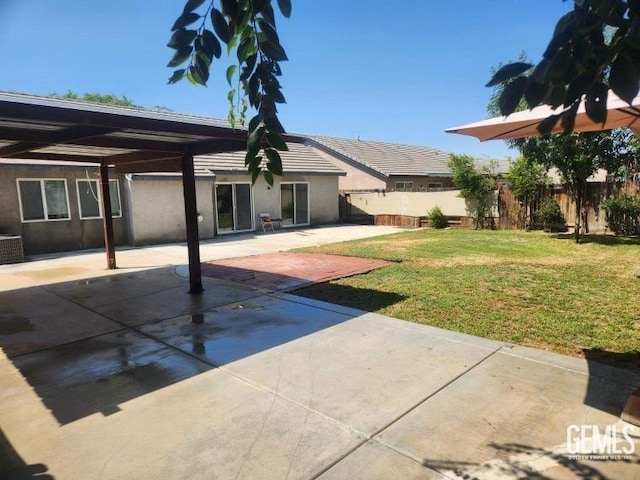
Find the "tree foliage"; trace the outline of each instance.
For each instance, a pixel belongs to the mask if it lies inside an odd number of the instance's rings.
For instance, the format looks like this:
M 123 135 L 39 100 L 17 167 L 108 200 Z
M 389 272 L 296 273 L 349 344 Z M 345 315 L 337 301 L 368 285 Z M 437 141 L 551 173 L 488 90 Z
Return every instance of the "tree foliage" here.
M 275 0 L 210 0 L 187 0 L 183 10 L 172 26 L 172 35 L 167 45 L 175 51 L 167 66 L 176 68 L 168 82 L 172 84 L 185 78 L 193 84 L 207 86 L 213 61 L 221 58 L 224 44 L 228 55 L 235 53 L 237 61 L 227 67 L 225 76 L 230 88 L 227 98 L 230 102 L 229 121 L 234 128 L 236 124 L 244 125 L 249 106 L 255 110 L 255 114 L 248 123 L 248 140 L 245 164 L 254 182 L 262 171 L 263 155 L 266 159 L 265 181 L 273 185 L 273 175 L 282 175 L 282 164 L 279 151 L 287 151 L 287 146 L 283 138 L 285 130 L 278 118 L 277 104 L 286 103 L 278 78 L 282 73 L 279 63 L 288 59 L 278 37 L 274 9 Z M 291 14 L 291 0 L 277 0 L 278 9 L 284 17 L 289 18 Z
M 476 202 L 476 210 L 474 214 L 474 224 L 476 229 L 481 229 L 485 228 L 490 211 L 489 203 L 487 198 L 489 194 L 493 192 L 495 188 L 495 174 L 491 165 L 487 165 L 477 166 L 473 157 L 466 155 L 460 155 L 452 154 L 450 158 L 449 164 L 452 174 L 452 179 L 453 183 L 460 191 L 460 197 Z
M 607 116 L 607 93 L 609 89 L 629 104 L 640 90 L 640 3 L 636 0 L 574 0 L 574 8 L 559 19 L 551 39 L 540 62 L 536 65 L 526 62 L 516 62 L 505 65 L 494 73 L 487 86 L 506 84 L 498 100 L 501 115 L 508 115 L 516 110 L 523 99 L 529 108 L 544 104 L 550 105 L 555 108 L 563 106 L 563 112 L 553 116 L 540 124 L 539 129 L 540 133 L 548 133 L 559 121 L 566 133 L 573 131 L 577 110 L 581 100 L 585 99 L 586 113 L 594 122 L 603 123 Z
M 537 194 L 548 185 L 549 181 L 546 168 L 541 164 L 533 159 L 520 155 L 515 159 L 510 161 L 509 168 L 505 175 L 511 186 L 511 190 L 516 198 L 522 203 L 524 221 L 525 225 L 530 219 L 532 202 Z
M 100 104 L 145 109 L 140 105 L 136 104 L 131 100 L 125 96 L 120 96 L 112 94 L 89 93 L 79 94 L 70 90 L 69 89 L 66 93 L 62 94 L 53 93 L 49 95 L 50 97 L 64 99 L 77 100 Z
M 601 168 L 610 171 L 615 171 L 619 165 L 621 144 L 615 140 L 615 132 L 590 132 L 553 135 L 546 135 L 519 140 L 518 144 L 521 151 L 525 157 L 535 159 L 547 168 L 555 167 L 559 171 L 563 185 L 567 188 L 575 204 L 575 241 L 579 242 L 581 226 L 585 226 L 581 221 L 587 186 L 587 180 Z

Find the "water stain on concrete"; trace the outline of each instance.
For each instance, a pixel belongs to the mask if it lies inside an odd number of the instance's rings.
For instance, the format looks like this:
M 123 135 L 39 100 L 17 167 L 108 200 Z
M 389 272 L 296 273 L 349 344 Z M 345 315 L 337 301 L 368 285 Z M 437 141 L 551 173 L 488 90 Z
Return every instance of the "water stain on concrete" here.
M 58 267 L 54 268 L 39 270 L 30 270 L 30 271 L 21 273 L 21 275 L 32 279 L 33 280 L 52 280 L 71 276 L 79 274 L 88 271 L 84 268 L 72 267 Z
M 23 316 L 17 315 L 10 310 L 0 310 L 0 336 L 6 336 L 35 330 L 35 326 L 31 322 L 29 318 Z

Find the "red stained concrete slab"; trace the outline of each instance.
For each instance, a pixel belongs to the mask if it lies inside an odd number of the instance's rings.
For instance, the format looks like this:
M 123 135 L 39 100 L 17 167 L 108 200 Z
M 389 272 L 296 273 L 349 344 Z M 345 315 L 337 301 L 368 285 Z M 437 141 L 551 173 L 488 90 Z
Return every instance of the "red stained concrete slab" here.
M 291 253 L 281 252 L 209 261 L 202 264 L 202 274 L 206 276 L 245 284 L 255 287 L 279 291 L 291 291 L 310 284 L 319 283 L 365 273 L 389 265 L 388 261 L 355 257 L 323 254 Z

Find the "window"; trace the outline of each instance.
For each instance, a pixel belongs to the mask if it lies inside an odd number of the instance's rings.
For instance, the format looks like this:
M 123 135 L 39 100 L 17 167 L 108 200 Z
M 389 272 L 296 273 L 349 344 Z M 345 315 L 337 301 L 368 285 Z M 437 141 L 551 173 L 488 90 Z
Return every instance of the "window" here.
M 434 183 L 428 183 L 427 187 L 427 191 L 441 191 L 442 189 L 442 184 L 441 182 L 438 182 Z
M 309 183 L 281 183 L 280 191 L 281 193 L 281 217 L 283 226 L 300 225 L 307 225 L 310 223 L 309 216 Z
M 413 182 L 411 181 L 402 181 L 398 182 L 395 182 L 395 191 L 402 192 L 412 192 L 413 190 Z
M 70 219 L 66 180 L 62 179 L 18 179 L 19 202 L 21 212 L 22 222 L 28 222 L 62 220 L 66 220 Z
M 103 207 L 100 201 L 99 182 L 96 180 L 77 180 L 77 187 L 80 216 L 81 219 L 89 219 L 102 218 L 103 214 Z M 122 217 L 118 180 L 109 180 L 109 190 L 112 213 L 112 217 Z

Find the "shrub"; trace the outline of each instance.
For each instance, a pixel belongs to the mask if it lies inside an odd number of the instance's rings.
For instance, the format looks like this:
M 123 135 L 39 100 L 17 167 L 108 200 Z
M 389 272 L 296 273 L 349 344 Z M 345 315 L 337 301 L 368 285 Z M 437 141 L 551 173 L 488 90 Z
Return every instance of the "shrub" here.
M 558 203 L 554 198 L 544 198 L 536 212 L 534 214 L 534 223 L 541 227 L 546 231 L 566 231 L 566 221 Z
M 427 217 L 431 226 L 431 227 L 440 229 L 448 227 L 448 221 L 446 217 L 438 206 L 434 206 L 427 214 Z
M 635 236 L 640 235 L 640 198 L 635 198 L 627 194 L 624 194 L 618 197 L 606 200 L 601 205 L 606 211 L 606 219 L 608 226 L 616 235 Z

